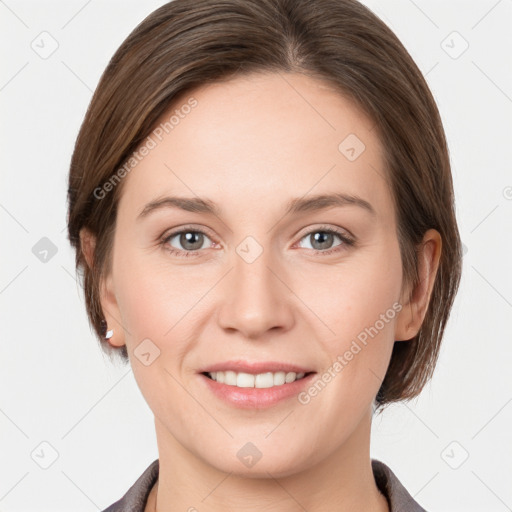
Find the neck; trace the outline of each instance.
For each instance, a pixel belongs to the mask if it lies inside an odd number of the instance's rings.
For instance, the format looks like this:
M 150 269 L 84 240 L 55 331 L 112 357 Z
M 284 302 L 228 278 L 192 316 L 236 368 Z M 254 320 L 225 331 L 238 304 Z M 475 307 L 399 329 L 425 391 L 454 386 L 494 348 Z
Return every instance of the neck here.
M 161 423 L 155 418 L 159 457 L 159 477 L 148 498 L 146 512 L 162 512 L 170 510 L 182 510 L 192 512 L 232 512 L 236 511 L 295 512 L 299 509 L 315 512 L 333 511 L 346 512 L 357 510 L 363 512 L 389 512 L 387 500 L 377 487 L 372 471 L 369 451 L 371 420 L 371 411 L 365 417 L 351 437 L 339 448 L 317 463 L 296 472 L 291 471 L 285 476 L 275 477 L 270 469 L 259 477 L 250 477 L 220 470 L 194 454 L 181 445 Z

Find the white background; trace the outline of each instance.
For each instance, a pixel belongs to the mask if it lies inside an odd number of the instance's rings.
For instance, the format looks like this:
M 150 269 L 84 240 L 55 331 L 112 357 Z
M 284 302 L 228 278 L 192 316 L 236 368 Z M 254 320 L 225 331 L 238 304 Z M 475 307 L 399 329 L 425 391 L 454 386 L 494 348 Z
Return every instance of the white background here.
M 102 354 L 88 326 L 81 292 L 75 279 L 74 257 L 66 237 L 67 173 L 74 142 L 93 91 L 107 62 L 132 29 L 164 1 L 34 1 L 6 0 L 0 2 L 0 28 L 2 63 L 0 70 L 1 148 L 0 221 L 3 233 L 0 272 L 1 341 L 0 366 L 0 511 L 99 511 L 120 498 L 157 455 L 152 414 L 141 395 L 129 367 L 114 367 Z M 512 231 L 512 72 L 512 0 L 380 0 L 366 0 L 366 4 L 395 31 L 425 75 L 439 105 L 448 139 L 453 169 L 459 226 L 465 249 L 463 276 L 434 378 L 417 400 L 391 407 L 373 422 L 372 455 L 389 465 L 415 499 L 429 511 L 474 511 L 499 512 L 512 510 L 512 337 L 509 330 L 512 317 L 511 235 Z M 45 60 L 31 48 L 45 30 L 59 47 Z M 57 252 L 44 263 L 31 250 L 43 236 L 51 240 Z M 52 449 L 59 455 L 47 469 L 40 467 L 52 461 Z M 464 39 L 470 47 L 455 59 L 464 47 Z

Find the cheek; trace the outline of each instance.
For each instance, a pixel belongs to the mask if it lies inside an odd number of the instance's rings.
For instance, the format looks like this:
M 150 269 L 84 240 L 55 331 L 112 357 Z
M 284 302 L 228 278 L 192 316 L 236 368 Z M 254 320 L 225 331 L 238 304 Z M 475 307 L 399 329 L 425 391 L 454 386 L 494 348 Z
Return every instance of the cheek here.
M 398 302 L 400 295 L 402 269 L 398 244 L 378 245 L 337 269 L 325 267 L 325 275 L 311 273 L 303 283 L 302 296 L 307 304 L 314 304 L 314 311 L 322 321 L 317 323 L 320 343 L 329 365 L 320 376 L 325 383 L 325 398 L 356 417 L 373 399 L 387 370 L 394 342 L 395 323 L 402 306 Z M 312 278 L 317 283 L 324 282 L 324 286 L 312 286 Z
M 396 311 L 396 302 L 400 296 L 402 267 L 398 243 L 393 241 L 386 243 L 377 243 L 352 255 L 338 265 L 321 265 L 303 272 L 297 293 L 321 321 L 317 323 L 321 329 L 322 339 L 334 339 L 334 348 L 343 348 L 343 344 L 378 322 L 378 329 L 387 335 L 392 333 Z M 384 325 L 379 321 L 387 313 Z
M 116 298 L 125 333 L 125 340 L 130 357 L 132 369 L 139 388 L 152 411 L 159 416 L 168 414 L 176 425 L 188 416 L 182 412 L 198 413 L 180 383 L 182 379 L 180 368 L 190 346 L 189 337 L 183 329 L 190 328 L 190 320 L 187 314 L 197 301 L 194 287 L 188 286 L 173 269 L 171 276 L 169 265 L 155 262 L 155 258 L 127 251 L 115 263 L 115 278 Z M 143 353 L 150 353 L 145 361 Z
M 201 271 L 201 277 L 187 265 L 171 265 L 163 253 L 158 255 L 128 250 L 128 243 L 125 250 L 118 253 L 124 255 L 114 262 L 116 298 L 122 323 L 125 329 L 125 340 L 131 360 L 134 375 L 143 394 L 153 410 L 158 410 L 161 397 L 168 397 L 170 392 L 175 398 L 174 403 L 179 403 L 183 390 L 178 384 L 189 370 L 186 363 L 188 354 L 193 351 L 198 338 L 197 333 L 205 319 L 211 317 L 204 312 L 204 303 L 201 299 L 217 278 L 214 270 Z M 155 359 L 146 366 L 142 360 L 142 353 L 150 352 L 149 359 Z M 186 407 L 184 402 L 179 407 Z
M 154 340 L 156 344 L 161 345 L 169 339 L 187 323 L 181 320 L 193 309 L 204 290 L 204 286 L 197 278 L 197 273 L 192 272 L 184 266 L 171 266 L 166 260 L 164 254 L 155 258 L 155 253 L 149 254 L 125 251 L 124 256 L 115 263 L 116 273 L 115 277 L 116 297 L 123 323 L 128 332 L 128 341 L 132 344 L 137 343 L 141 337 L 147 337 Z

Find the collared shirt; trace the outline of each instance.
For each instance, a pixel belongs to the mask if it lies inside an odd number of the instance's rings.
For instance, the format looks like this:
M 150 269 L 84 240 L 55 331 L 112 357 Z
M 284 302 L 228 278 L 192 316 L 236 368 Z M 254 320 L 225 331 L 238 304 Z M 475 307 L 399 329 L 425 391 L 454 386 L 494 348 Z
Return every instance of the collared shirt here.
M 379 489 L 387 499 L 390 512 L 427 512 L 411 496 L 388 466 L 382 462 L 372 458 L 371 462 L 374 478 Z M 144 512 L 149 493 L 156 482 L 158 478 L 159 468 L 159 459 L 155 459 L 147 468 L 121 499 L 108 507 L 102 512 Z

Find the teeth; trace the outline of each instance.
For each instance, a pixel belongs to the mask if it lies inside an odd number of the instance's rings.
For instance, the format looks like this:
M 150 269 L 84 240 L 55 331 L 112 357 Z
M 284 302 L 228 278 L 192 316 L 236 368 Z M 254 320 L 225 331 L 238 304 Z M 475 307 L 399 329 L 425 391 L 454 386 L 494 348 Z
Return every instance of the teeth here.
M 243 388 L 268 388 L 282 385 L 286 383 L 291 383 L 304 377 L 306 373 L 284 372 L 269 372 L 255 375 L 241 372 L 239 373 L 232 371 L 220 371 L 207 373 L 210 377 L 220 383 Z

